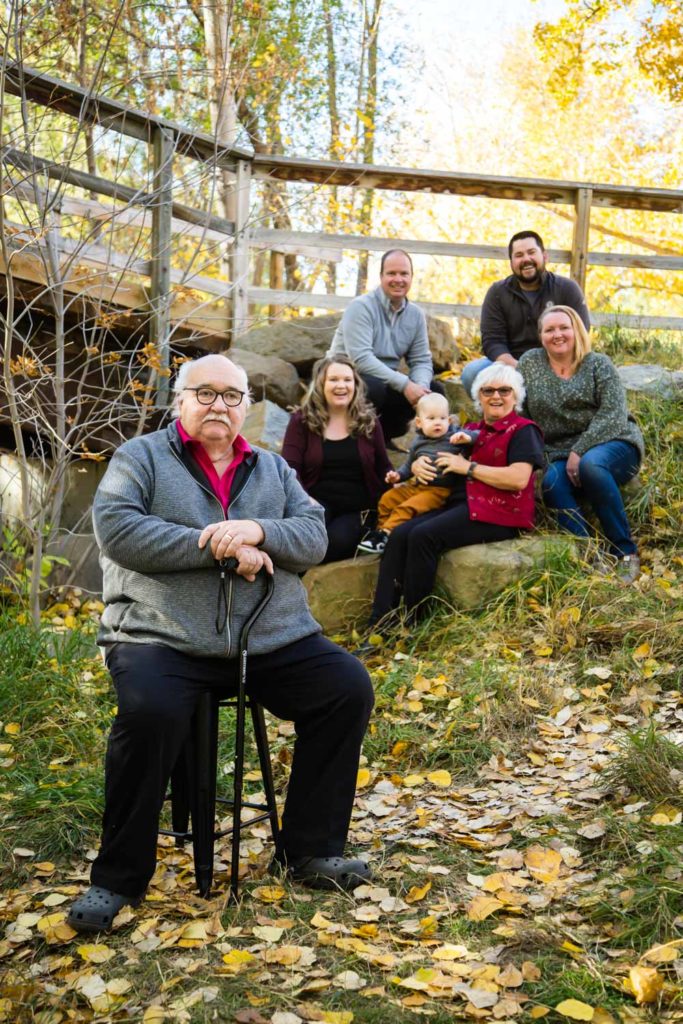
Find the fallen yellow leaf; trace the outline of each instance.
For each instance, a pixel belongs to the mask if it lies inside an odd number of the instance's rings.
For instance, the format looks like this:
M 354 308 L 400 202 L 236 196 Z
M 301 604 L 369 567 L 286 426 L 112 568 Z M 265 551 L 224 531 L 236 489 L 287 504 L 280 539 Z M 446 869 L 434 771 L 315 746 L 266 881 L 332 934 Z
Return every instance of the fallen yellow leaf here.
M 602 1007 L 596 1007 L 594 1013 L 592 1024 L 617 1024 L 617 1021 L 609 1011 Z
M 253 954 L 245 950 L 234 949 L 223 955 L 222 959 L 224 964 L 229 968 L 229 972 L 233 974 L 240 973 L 248 964 L 256 959 Z
M 550 1011 L 550 1007 L 540 1004 L 531 1009 L 529 1012 L 529 1016 L 533 1019 L 539 1019 L 547 1015 Z
M 653 1003 L 657 1001 L 664 985 L 664 977 L 653 967 L 636 966 L 629 969 L 627 983 L 629 989 L 634 996 L 638 1005 Z
M 681 954 L 679 949 L 683 943 L 683 939 L 677 939 L 664 944 L 659 944 L 646 951 L 640 959 L 652 963 L 661 963 L 670 962 L 679 958 Z
M 556 1012 L 575 1020 L 586 1021 L 592 1021 L 594 1016 L 594 1008 L 587 1004 L 576 999 L 570 998 L 559 1003 L 555 1008 Z
M 451 785 L 451 776 L 449 772 L 445 770 L 435 770 L 427 775 L 427 780 L 437 787 L 446 788 Z
M 474 921 L 481 921 L 504 907 L 504 904 L 494 897 L 481 895 L 475 897 L 467 907 L 467 918 Z
M 263 954 L 263 958 L 266 963 L 274 963 L 286 966 L 290 966 L 298 962 L 302 956 L 302 949 L 298 946 L 284 945 L 282 946 L 265 950 Z
M 20 723 L 14 722 L 8 722 L 4 727 L 4 732 L 9 735 L 13 735 L 15 736 L 21 734 L 21 727 Z
M 163 1007 L 155 1005 L 146 1007 L 142 1018 L 143 1024 L 156 1024 L 165 1020 L 166 1020 L 167 1014 Z
M 562 862 L 561 854 L 555 850 L 535 845 L 527 849 L 524 858 L 525 863 L 531 875 L 540 882 L 549 883 L 557 880 Z
M 362 768 L 358 770 L 356 786 L 356 789 L 361 789 L 366 787 L 370 783 L 371 779 L 371 775 L 370 771 L 366 768 Z
M 103 944 L 86 944 L 77 947 L 77 952 L 85 962 L 96 963 L 104 963 L 111 959 L 115 954 L 114 950 Z
M 277 886 L 263 886 L 255 888 L 252 892 L 253 897 L 264 902 L 278 902 L 283 899 L 286 894 L 286 890 L 284 888 Z
M 468 951 L 467 947 L 463 945 L 447 943 L 432 951 L 431 955 L 433 959 L 450 961 L 451 960 L 459 959 L 467 955 Z
M 410 904 L 421 901 L 425 897 L 432 887 L 431 881 L 427 881 L 423 886 L 412 886 L 405 898 L 405 901 Z

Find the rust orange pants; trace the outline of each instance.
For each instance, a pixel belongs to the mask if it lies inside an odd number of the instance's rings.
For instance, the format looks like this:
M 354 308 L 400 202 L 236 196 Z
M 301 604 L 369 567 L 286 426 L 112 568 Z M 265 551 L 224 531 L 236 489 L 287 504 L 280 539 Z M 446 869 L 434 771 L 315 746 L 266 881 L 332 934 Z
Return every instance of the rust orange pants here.
M 385 492 L 380 499 L 378 506 L 378 528 L 392 530 L 399 525 L 423 513 L 437 509 L 443 506 L 451 492 L 450 488 L 437 486 L 427 486 L 415 483 L 402 483 Z

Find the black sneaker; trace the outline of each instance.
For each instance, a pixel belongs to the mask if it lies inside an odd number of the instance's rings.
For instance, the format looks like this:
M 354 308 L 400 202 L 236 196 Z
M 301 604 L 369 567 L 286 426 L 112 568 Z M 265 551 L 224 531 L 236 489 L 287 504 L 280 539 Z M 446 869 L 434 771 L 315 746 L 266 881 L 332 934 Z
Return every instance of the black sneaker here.
M 365 554 L 380 554 L 384 551 L 388 537 L 388 533 L 385 530 L 377 529 L 370 532 L 362 539 L 357 548 L 358 553 Z

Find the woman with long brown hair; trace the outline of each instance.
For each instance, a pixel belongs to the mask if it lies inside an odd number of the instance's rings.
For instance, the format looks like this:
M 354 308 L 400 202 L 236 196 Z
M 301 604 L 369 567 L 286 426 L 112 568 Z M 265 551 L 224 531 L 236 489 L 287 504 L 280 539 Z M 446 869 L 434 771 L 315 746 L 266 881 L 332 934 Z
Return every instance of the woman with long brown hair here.
M 296 472 L 305 490 L 324 507 L 329 543 L 324 562 L 330 562 L 352 557 L 364 533 L 374 526 L 377 501 L 386 486 L 385 477 L 392 468 L 387 456 L 382 430 L 372 406 L 367 402 L 364 385 L 351 361 L 342 355 L 320 359 L 314 367 L 311 383 L 300 407 L 292 415 L 283 442 L 282 455 Z

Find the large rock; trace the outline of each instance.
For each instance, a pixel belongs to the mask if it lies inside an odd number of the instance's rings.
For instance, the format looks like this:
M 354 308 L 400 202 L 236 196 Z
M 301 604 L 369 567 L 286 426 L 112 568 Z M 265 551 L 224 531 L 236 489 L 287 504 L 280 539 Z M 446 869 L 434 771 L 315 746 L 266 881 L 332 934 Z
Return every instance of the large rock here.
M 440 382 L 443 384 L 449 403 L 450 412 L 459 415 L 461 422 L 467 422 L 478 421 L 482 416 L 475 412 L 474 406 L 470 396 L 458 378 L 445 378 Z
M 239 348 L 263 356 L 275 356 L 293 365 L 300 375 L 309 375 L 314 362 L 326 354 L 342 314 L 337 313 L 318 317 L 300 317 L 288 320 L 276 321 L 265 327 L 255 328 L 239 338 Z
M 670 371 L 657 365 L 631 365 L 617 367 L 622 383 L 627 391 L 633 391 L 663 397 L 683 396 L 683 371 Z
M 558 557 L 567 553 L 576 558 L 578 544 L 568 535 L 542 535 L 538 534 L 507 541 L 469 546 L 446 552 L 440 559 L 437 574 L 437 583 L 442 586 L 455 605 L 466 610 L 475 609 L 485 604 L 500 593 L 507 586 L 516 582 L 532 570 L 541 570 Z
M 283 437 L 289 421 L 289 415 L 278 406 L 267 400 L 255 404 L 250 407 L 241 432 L 250 443 L 278 452 L 281 450 Z
M 435 372 L 439 373 L 450 369 L 458 359 L 458 347 L 450 324 L 446 321 L 430 316 L 426 316 L 429 341 Z
M 532 535 L 498 543 L 473 545 L 448 552 L 441 557 L 437 574 L 437 582 L 455 606 L 467 610 L 475 609 L 487 603 L 509 585 L 515 583 L 532 570 L 541 571 L 553 560 L 565 553 L 575 557 L 579 545 L 568 535 Z M 306 573 L 304 580 L 313 613 L 329 635 L 361 624 L 368 618 L 378 573 L 379 556 L 363 556 L 357 558 L 315 567 Z
M 378 574 L 379 556 L 371 555 L 326 564 L 310 569 L 303 578 L 312 612 L 327 634 L 333 634 L 364 621 L 368 617 Z
M 295 368 L 292 364 L 276 356 L 268 356 L 240 348 L 231 348 L 230 356 L 247 372 L 251 391 L 257 401 L 267 399 L 284 409 L 296 405 L 301 398 L 302 386 Z
M 107 461 L 75 460 L 66 466 L 66 484 L 61 516 L 60 527 L 69 530 L 89 529 L 92 500 L 98 485 L 107 467 Z M 23 521 L 22 500 L 22 479 L 19 460 L 14 454 L 4 453 L 0 457 L 0 520 L 11 526 L 12 522 Z M 51 465 L 44 466 L 39 459 L 29 459 L 26 468 L 29 490 L 28 501 L 30 515 L 36 515 L 45 501 L 45 491 L 48 485 Z
M 294 318 L 275 322 L 265 327 L 255 328 L 239 338 L 239 348 L 233 350 L 239 363 L 237 352 L 247 351 L 260 356 L 274 356 L 293 365 L 300 375 L 308 376 L 315 361 L 324 356 L 330 346 L 337 327 L 341 319 L 342 313 L 334 313 L 322 316 Z M 433 317 L 427 317 L 428 335 L 436 372 L 447 370 L 457 359 L 458 351 L 451 327 L 447 322 Z

